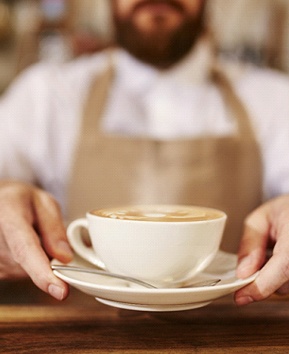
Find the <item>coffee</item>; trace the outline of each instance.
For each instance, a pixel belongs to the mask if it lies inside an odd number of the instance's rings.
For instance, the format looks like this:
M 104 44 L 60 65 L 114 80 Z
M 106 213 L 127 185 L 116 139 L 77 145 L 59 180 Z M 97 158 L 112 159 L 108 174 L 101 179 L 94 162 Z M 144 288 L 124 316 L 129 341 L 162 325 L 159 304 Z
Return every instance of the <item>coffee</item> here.
M 222 217 L 224 214 L 218 210 L 202 207 L 170 205 L 146 205 L 142 206 L 131 206 L 114 208 L 110 208 L 95 210 L 91 212 L 94 215 L 108 218 L 124 220 L 146 221 L 165 222 L 182 222 L 201 221 L 215 219 Z

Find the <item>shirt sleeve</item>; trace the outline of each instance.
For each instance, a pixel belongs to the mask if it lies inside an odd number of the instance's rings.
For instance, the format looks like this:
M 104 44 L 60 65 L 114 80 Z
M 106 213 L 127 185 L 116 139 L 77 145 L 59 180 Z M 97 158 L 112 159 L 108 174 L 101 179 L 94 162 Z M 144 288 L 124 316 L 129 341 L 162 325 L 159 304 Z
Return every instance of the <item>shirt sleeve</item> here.
M 34 156 L 37 149 L 35 131 L 40 110 L 43 100 L 43 91 L 40 84 L 44 81 L 40 79 L 40 72 L 37 66 L 29 69 L 19 76 L 15 80 L 2 96 L 0 102 L 0 179 L 7 178 L 18 179 L 28 182 L 36 182 L 37 178 L 35 168 L 33 161 Z
M 239 88 L 239 93 L 245 103 L 252 121 L 254 130 L 260 147 L 263 165 L 263 189 L 264 199 L 269 199 L 285 193 L 289 193 L 289 95 L 289 78 L 285 75 L 269 70 L 252 70 L 244 80 Z

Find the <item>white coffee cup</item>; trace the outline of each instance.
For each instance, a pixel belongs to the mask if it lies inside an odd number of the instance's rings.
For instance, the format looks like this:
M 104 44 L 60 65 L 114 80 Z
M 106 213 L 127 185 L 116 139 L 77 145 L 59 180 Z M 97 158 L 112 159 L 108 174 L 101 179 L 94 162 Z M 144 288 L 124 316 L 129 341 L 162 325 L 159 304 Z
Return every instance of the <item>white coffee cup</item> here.
M 141 206 L 129 206 L 96 210 L 88 212 L 85 218 L 75 220 L 68 226 L 67 233 L 69 242 L 76 253 L 89 262 L 108 271 L 140 279 L 162 287 L 176 286 L 194 276 L 206 268 L 214 258 L 220 245 L 227 217 L 223 211 L 214 209 L 194 206 L 170 205 L 145 205 Z M 88 247 L 84 242 L 80 232 L 82 228 L 88 229 L 92 247 Z

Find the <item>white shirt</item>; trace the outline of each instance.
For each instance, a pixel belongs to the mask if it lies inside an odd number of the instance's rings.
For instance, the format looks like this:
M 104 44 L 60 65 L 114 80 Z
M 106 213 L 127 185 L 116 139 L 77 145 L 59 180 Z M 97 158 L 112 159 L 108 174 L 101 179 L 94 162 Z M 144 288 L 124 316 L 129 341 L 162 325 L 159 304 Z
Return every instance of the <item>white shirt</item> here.
M 11 178 L 32 182 L 38 182 L 55 196 L 65 211 L 66 189 L 72 162 L 73 153 L 80 128 L 83 104 L 92 79 L 105 68 L 108 62 L 108 52 L 80 58 L 66 64 L 37 64 L 21 74 L 1 98 L 0 105 L 0 178 Z M 200 42 L 198 46 L 181 62 L 171 69 L 164 71 L 160 71 L 137 60 L 122 50 L 115 51 L 113 55 L 116 75 L 102 122 L 102 129 L 123 134 L 149 136 L 163 140 L 184 137 L 195 137 L 208 133 L 218 135 L 234 134 L 235 126 L 224 105 L 219 91 L 207 79 L 211 58 L 210 51 L 206 43 Z M 270 70 L 264 70 L 248 66 L 230 64 L 227 71 L 233 79 L 236 92 L 244 103 L 250 115 L 257 139 L 260 144 L 264 167 L 263 176 L 264 200 L 289 191 L 289 81 L 286 76 Z

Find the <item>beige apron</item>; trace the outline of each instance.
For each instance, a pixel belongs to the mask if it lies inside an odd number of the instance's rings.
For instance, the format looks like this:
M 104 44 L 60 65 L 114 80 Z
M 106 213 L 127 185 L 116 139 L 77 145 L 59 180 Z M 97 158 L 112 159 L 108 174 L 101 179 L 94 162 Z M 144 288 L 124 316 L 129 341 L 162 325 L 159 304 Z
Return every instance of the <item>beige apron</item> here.
M 162 141 L 146 138 L 134 138 L 103 134 L 99 127 L 108 94 L 113 78 L 113 69 L 107 69 L 92 85 L 85 109 L 82 128 L 75 157 L 68 194 L 68 220 L 83 216 L 89 209 L 128 204 L 159 203 L 171 203 L 208 206 L 223 209 L 229 216 L 221 249 L 232 252 L 237 250 L 244 218 L 252 210 L 260 204 L 262 191 L 261 178 L 261 161 L 257 144 L 250 125 L 250 121 L 247 113 L 225 76 L 218 70 L 212 70 L 212 80 L 219 88 L 226 105 L 238 124 L 238 135 L 227 137 L 208 136 L 195 139 L 181 139 L 170 141 Z

